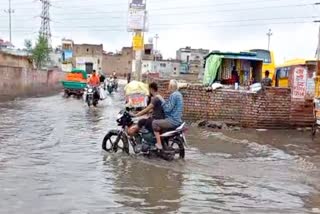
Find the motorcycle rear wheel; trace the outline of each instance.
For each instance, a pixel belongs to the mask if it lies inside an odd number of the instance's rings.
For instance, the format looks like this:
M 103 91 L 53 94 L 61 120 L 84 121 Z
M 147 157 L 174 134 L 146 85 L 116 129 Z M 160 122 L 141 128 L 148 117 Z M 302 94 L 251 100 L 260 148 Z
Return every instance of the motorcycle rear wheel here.
M 127 138 L 124 134 L 121 134 L 119 130 L 112 130 L 108 132 L 104 138 L 102 144 L 102 149 L 108 152 L 112 152 L 116 153 L 119 151 L 123 151 L 121 152 L 129 154 L 129 144 Z M 110 145 L 107 144 L 109 143 Z
M 185 157 L 185 149 L 183 141 L 184 141 L 183 138 L 179 137 L 176 137 L 176 138 L 169 140 L 168 145 L 169 148 L 174 150 L 175 151 L 175 155 L 177 154 L 179 157 L 179 159 L 184 159 Z

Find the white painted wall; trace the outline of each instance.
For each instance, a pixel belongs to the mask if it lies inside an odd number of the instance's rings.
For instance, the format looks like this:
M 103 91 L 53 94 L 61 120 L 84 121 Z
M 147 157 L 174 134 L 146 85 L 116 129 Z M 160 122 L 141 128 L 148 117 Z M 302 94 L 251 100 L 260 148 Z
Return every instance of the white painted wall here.
M 88 63 L 92 63 L 93 65 L 93 69 L 99 72 L 101 72 L 102 66 L 102 57 L 97 57 L 88 56 L 84 57 L 76 57 L 76 68 L 82 69 L 85 70 L 86 68 L 85 64 Z

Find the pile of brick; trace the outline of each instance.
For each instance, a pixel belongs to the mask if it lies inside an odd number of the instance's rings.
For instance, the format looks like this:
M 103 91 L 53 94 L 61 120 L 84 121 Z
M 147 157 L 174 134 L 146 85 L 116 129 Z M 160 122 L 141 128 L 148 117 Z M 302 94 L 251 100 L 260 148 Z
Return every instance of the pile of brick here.
M 298 102 L 291 99 L 291 90 L 284 88 L 268 88 L 263 91 L 256 93 L 224 89 L 221 89 L 213 91 L 200 85 L 189 85 L 188 87 L 180 90 L 184 97 L 184 119 L 190 121 L 206 120 L 215 121 L 232 121 L 243 127 L 256 128 L 283 129 L 282 128 L 300 127 L 311 126 L 313 122 L 313 116 L 312 105 L 307 101 Z M 165 97 L 168 97 L 169 93 L 168 88 L 169 80 L 163 80 L 155 78 L 149 78 L 149 82 L 153 81 L 159 84 L 160 93 Z

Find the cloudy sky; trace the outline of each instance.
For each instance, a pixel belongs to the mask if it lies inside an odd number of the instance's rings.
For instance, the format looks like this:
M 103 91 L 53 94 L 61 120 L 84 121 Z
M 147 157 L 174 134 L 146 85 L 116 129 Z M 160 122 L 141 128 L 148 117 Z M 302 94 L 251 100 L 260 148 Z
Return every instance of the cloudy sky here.
M 312 22 L 320 19 L 320 6 L 313 5 L 318 1 L 304 0 L 180 0 L 147 0 L 147 8 L 149 12 L 149 31 L 145 37 L 148 39 L 159 33 L 158 48 L 166 57 L 175 57 L 176 50 L 181 47 L 190 46 L 197 48 L 206 48 L 212 50 L 224 50 L 233 51 L 246 50 L 254 48 L 267 48 L 268 41 L 267 32 L 272 28 L 271 49 L 275 52 L 277 63 L 282 63 L 284 59 L 314 57 L 317 45 L 318 25 Z M 52 5 L 50 9 L 53 46 L 60 44 L 62 38 L 71 38 L 77 43 L 103 43 L 105 51 L 113 51 L 120 50 L 122 46 L 131 46 L 131 34 L 126 31 L 128 0 L 51 0 Z M 23 47 L 24 39 L 35 39 L 40 27 L 41 4 L 39 0 L 11 0 L 15 12 L 12 19 L 13 43 L 17 46 Z M 8 15 L 3 11 L 8 8 L 8 0 L 1 0 L 0 9 L 0 38 L 8 39 Z

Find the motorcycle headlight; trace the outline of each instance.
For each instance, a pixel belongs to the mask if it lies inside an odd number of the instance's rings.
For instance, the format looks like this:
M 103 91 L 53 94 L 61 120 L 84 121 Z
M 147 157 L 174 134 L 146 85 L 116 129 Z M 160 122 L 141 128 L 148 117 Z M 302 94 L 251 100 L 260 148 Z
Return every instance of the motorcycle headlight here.
M 93 89 L 89 88 L 91 89 L 88 89 L 88 92 L 91 93 L 93 92 Z
M 122 119 L 120 118 L 124 115 L 120 113 L 117 115 L 117 119 Z

